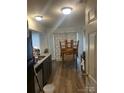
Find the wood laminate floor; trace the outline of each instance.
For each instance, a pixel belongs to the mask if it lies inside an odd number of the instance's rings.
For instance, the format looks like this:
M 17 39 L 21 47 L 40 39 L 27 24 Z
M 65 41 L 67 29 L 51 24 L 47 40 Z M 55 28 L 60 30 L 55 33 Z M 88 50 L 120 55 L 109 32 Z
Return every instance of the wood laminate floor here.
M 79 63 L 77 68 L 76 70 L 75 62 L 72 60 L 66 60 L 64 63 L 64 64 L 61 62 L 56 62 L 58 61 L 53 62 L 53 72 L 49 81 L 49 83 L 54 85 L 55 86 L 55 90 L 54 93 L 96 93 L 96 85 L 95 85 L 92 83 L 91 82 L 87 76 L 82 76 L 82 72 L 81 74 Z

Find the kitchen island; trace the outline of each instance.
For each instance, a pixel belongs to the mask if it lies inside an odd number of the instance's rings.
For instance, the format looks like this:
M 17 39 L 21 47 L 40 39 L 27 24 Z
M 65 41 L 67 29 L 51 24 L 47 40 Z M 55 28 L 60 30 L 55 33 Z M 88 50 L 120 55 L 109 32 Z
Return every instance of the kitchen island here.
M 35 77 L 35 93 L 38 93 L 39 91 L 39 86 L 40 84 L 40 86 L 42 89 L 44 85 L 46 85 L 50 77 L 52 70 L 52 63 L 51 54 L 49 53 L 45 53 L 47 54 L 41 54 L 40 58 L 41 57 L 37 62 L 36 62 L 34 66 L 34 70 L 36 74 L 34 74 L 37 75 L 38 81 L 36 80 L 36 76 Z M 38 82 L 39 84 L 38 86 Z

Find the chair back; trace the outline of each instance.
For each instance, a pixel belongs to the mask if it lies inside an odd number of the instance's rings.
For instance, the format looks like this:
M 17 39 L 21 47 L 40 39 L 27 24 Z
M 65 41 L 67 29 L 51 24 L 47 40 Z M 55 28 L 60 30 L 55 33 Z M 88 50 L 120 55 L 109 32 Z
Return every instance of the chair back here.
M 65 40 L 64 42 L 60 41 L 60 49 L 65 48 L 73 48 L 78 49 L 79 44 L 79 40 L 77 41 L 71 40 L 69 41 Z

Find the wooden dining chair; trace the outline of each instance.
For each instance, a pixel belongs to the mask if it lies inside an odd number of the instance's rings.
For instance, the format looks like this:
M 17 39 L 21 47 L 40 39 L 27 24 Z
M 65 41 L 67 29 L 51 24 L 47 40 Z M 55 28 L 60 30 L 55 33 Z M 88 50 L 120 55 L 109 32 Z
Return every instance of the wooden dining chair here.
M 65 44 L 62 44 L 61 40 L 60 43 L 60 54 L 62 58 L 62 61 L 64 61 L 64 55 L 73 55 L 73 60 L 75 58 L 75 54 L 77 58 L 78 54 L 78 49 L 79 41 L 75 41 L 75 45 L 74 46 L 74 41 L 72 39 L 70 42 L 66 40 L 63 42 Z

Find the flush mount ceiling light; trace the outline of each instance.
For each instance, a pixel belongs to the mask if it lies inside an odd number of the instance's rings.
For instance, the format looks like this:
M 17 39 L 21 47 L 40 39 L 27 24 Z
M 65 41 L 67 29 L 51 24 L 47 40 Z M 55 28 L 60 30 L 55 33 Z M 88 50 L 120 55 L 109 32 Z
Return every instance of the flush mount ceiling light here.
M 72 8 L 70 7 L 65 7 L 61 9 L 63 14 L 67 15 L 71 13 L 72 12 Z
M 38 21 L 41 21 L 43 18 L 43 16 L 37 16 L 34 18 Z

